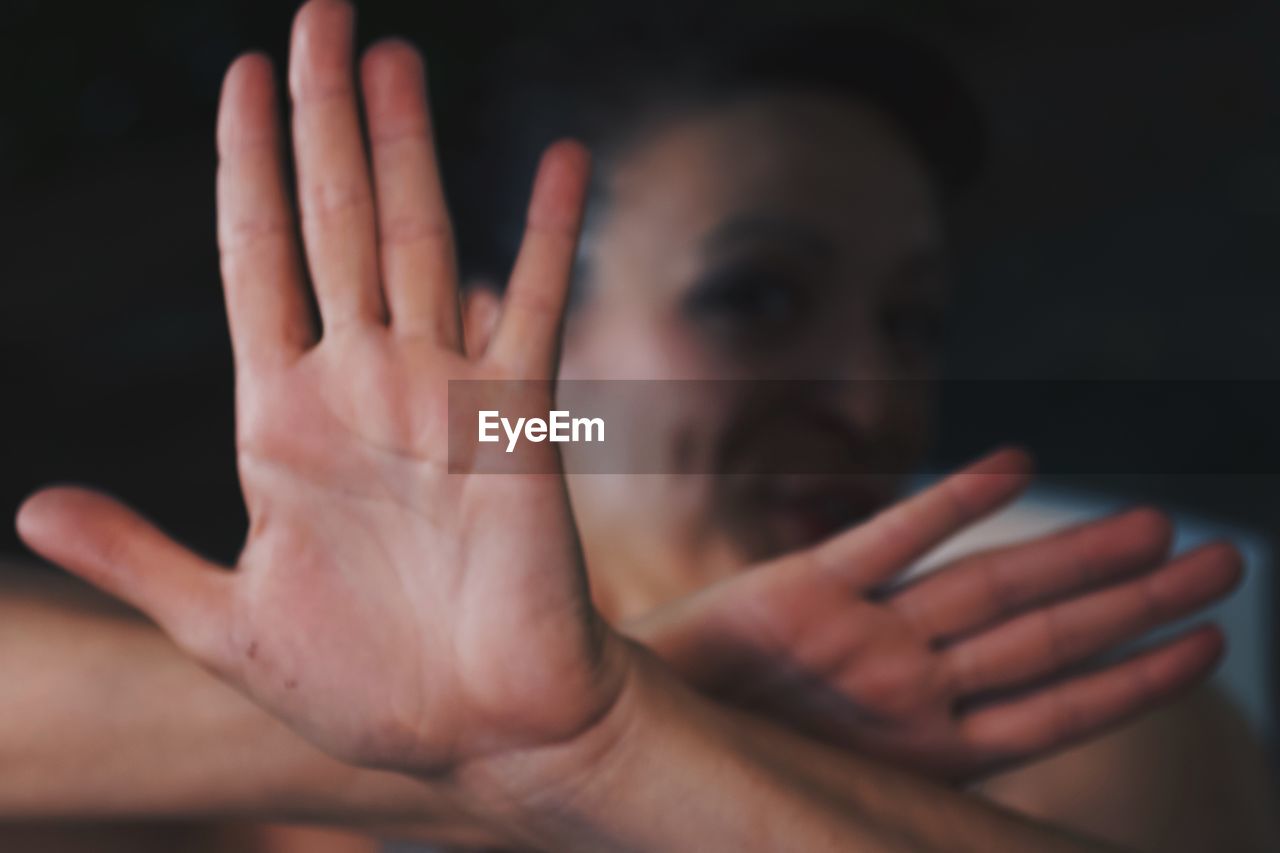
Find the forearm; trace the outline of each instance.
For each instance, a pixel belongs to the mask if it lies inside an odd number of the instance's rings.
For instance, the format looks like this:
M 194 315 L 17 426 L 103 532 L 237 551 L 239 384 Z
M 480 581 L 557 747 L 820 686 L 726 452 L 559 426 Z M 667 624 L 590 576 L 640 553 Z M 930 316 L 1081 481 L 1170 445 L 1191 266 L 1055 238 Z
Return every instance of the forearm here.
M 1047 826 L 1032 823 L 960 794 L 827 747 L 706 701 L 675 681 L 658 663 L 649 660 L 639 668 L 610 715 L 582 740 L 472 771 L 471 788 L 499 791 L 498 797 L 482 797 L 493 821 L 530 845 L 546 849 L 872 850 L 1077 851 L 1097 848 Z
M 444 842 L 473 842 L 491 839 L 466 798 L 451 786 L 349 767 L 320 753 L 245 698 L 188 660 L 151 624 L 56 576 L 10 576 L 0 600 L 0 676 L 13 692 L 0 727 L 0 820 L 46 817 L 244 817 L 322 821 L 395 828 L 395 833 Z M 813 850 L 859 842 L 874 849 L 905 847 L 988 850 L 1073 843 L 988 807 L 704 701 L 675 682 L 657 663 L 648 660 L 616 709 L 588 741 L 540 757 L 536 765 L 507 764 L 505 778 L 486 778 L 489 790 L 512 792 L 498 810 L 517 838 L 551 847 L 632 846 L 659 849 L 701 838 L 723 847 L 770 849 L 798 845 Z M 527 781 L 558 765 L 555 784 L 539 787 Z M 600 760 L 583 760 L 593 750 Z
M 0 586 L 0 680 L 6 686 L 5 713 L 0 716 L 0 820 L 183 817 L 323 821 L 358 825 L 395 824 L 412 815 L 414 836 L 445 842 L 475 841 L 488 837 L 443 788 L 391 774 L 354 769 L 324 755 L 230 687 L 189 660 L 151 623 L 72 580 L 33 570 L 4 565 Z

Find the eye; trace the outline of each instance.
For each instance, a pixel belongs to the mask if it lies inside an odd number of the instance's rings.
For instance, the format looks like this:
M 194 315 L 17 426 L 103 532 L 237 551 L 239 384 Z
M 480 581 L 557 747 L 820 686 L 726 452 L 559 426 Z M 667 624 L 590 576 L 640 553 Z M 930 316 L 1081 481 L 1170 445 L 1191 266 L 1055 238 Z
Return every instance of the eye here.
M 750 266 L 717 271 L 701 280 L 684 299 L 683 310 L 689 319 L 718 333 L 739 336 L 753 336 L 778 332 L 788 327 L 798 319 L 805 307 L 803 288 L 791 277 L 771 270 Z

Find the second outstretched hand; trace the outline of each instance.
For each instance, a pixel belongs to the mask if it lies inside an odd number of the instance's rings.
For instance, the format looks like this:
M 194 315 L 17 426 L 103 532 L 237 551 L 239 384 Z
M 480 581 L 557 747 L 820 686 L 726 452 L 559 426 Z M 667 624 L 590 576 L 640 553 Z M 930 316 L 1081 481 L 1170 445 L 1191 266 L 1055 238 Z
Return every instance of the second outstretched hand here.
M 963 784 L 1061 749 L 1163 705 L 1206 677 L 1220 656 L 1223 638 L 1215 626 L 1200 626 L 1135 655 L 1081 670 L 1148 632 L 1184 617 L 1228 593 L 1240 577 L 1241 555 L 1227 543 L 1211 543 L 1169 560 L 1172 527 L 1166 518 L 1152 509 L 1137 509 L 1026 541 L 961 556 L 915 582 L 894 585 L 903 571 L 934 548 L 1016 497 L 1030 482 L 1029 459 L 1017 449 L 996 452 L 825 543 L 769 562 L 663 607 L 625 627 L 691 682 L 710 695 L 799 729 L 824 742 L 853 749 L 944 781 Z

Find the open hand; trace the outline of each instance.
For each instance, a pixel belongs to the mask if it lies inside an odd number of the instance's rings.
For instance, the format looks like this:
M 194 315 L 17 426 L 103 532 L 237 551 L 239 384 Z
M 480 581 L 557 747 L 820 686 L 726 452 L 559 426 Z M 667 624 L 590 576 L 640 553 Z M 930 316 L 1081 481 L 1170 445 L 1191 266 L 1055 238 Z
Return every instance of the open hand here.
M 996 453 L 822 545 L 779 559 L 675 602 L 627 628 L 694 684 L 720 698 L 771 715 L 820 738 L 953 782 L 968 782 L 993 771 L 1046 754 L 1152 709 L 1203 678 L 1219 657 L 1223 639 L 1215 627 L 1200 628 L 1134 657 L 1081 674 L 1077 667 L 1159 626 L 1193 612 L 1229 591 L 1240 576 L 1240 556 L 1227 544 L 1208 545 L 1167 562 L 1170 524 L 1154 510 L 1136 510 L 1034 540 L 962 557 L 917 581 L 886 591 L 886 584 L 932 548 L 1015 497 L 1029 482 L 1029 460 L 1017 450 Z
M 152 616 L 184 649 L 325 750 L 355 763 L 418 771 L 446 770 L 477 756 L 570 739 L 607 713 L 621 688 L 626 647 L 592 610 L 562 477 L 557 474 L 488 476 L 449 471 L 446 394 L 449 380 L 549 379 L 554 373 L 559 327 L 580 221 L 589 163 L 580 145 L 557 143 L 543 157 L 530 200 L 527 229 L 494 338 L 481 358 L 462 354 L 451 229 L 434 160 L 420 58 L 407 45 L 387 41 L 366 53 L 361 72 L 374 175 L 363 144 L 352 64 L 352 9 L 344 3 L 313 0 L 296 17 L 289 71 L 303 252 L 295 241 L 271 66 L 263 56 L 242 56 L 227 73 L 219 116 L 218 231 L 227 306 L 236 362 L 238 465 L 251 525 L 235 570 L 209 564 L 112 499 L 78 488 L 50 488 L 31 497 L 19 513 L 19 530 L 31 548 Z M 312 323 L 308 279 L 324 328 Z

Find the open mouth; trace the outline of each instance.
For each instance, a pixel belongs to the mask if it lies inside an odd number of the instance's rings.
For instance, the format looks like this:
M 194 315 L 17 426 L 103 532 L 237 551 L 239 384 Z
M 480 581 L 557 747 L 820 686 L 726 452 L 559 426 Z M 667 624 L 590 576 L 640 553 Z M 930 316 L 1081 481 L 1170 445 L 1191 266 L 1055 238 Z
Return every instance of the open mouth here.
M 809 546 L 867 518 L 890 500 L 898 478 L 890 472 L 853 424 L 828 409 L 787 405 L 755 417 L 741 419 L 722 444 L 719 471 L 720 506 L 726 526 L 754 560 Z

